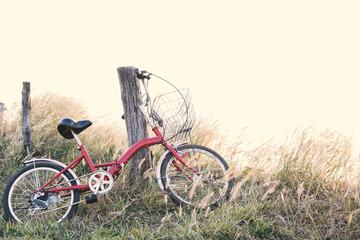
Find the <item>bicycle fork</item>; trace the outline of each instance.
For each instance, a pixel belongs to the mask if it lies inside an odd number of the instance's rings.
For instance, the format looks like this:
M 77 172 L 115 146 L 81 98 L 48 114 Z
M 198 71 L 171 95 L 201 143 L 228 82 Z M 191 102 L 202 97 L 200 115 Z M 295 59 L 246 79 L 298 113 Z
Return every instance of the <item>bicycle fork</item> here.
M 189 169 L 195 174 L 198 176 L 200 176 L 200 173 L 195 169 L 187 165 L 185 161 L 182 159 L 187 156 L 188 156 L 188 153 L 184 153 L 181 157 L 174 147 L 165 143 L 164 145 L 174 156 L 183 166 Z M 182 173 L 186 175 L 191 181 L 194 181 L 193 177 L 192 177 L 184 170 L 181 167 L 176 161 L 177 160 L 173 160 L 173 162 L 172 162 L 177 169 Z

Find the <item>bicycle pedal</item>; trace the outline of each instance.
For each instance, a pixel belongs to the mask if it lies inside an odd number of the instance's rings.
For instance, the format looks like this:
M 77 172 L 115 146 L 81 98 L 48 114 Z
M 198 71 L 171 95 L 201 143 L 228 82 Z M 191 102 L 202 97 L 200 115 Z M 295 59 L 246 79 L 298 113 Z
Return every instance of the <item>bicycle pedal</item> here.
M 87 204 L 91 204 L 97 202 L 98 202 L 97 195 L 93 194 L 94 195 L 90 195 L 86 197 L 85 196 L 86 202 Z

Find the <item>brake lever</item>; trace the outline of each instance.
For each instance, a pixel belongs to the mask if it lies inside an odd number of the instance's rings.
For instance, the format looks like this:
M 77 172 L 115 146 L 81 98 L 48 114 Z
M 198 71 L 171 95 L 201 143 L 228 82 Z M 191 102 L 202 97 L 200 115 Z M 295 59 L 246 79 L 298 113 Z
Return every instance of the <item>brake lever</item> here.
M 137 76 L 137 78 L 142 80 L 147 79 L 149 80 L 151 75 L 153 75 L 145 70 L 141 71 L 137 68 L 135 69 L 134 70 Z M 148 75 L 145 75 L 146 74 Z

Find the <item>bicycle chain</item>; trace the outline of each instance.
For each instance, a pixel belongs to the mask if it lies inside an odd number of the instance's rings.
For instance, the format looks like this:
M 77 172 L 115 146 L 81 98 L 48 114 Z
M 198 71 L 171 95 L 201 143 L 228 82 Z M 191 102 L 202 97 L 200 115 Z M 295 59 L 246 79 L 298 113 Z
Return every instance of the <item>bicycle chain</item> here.
M 40 212 L 34 215 L 36 215 L 44 214 L 48 213 L 64 208 L 71 207 L 71 206 L 85 202 L 86 202 L 86 199 L 82 200 L 80 200 L 77 202 L 69 204 L 64 206 L 49 210 L 41 212 Z M 59 183 L 60 187 L 62 185 L 66 185 L 66 184 L 71 182 L 72 181 L 81 180 L 79 179 L 84 178 L 93 174 L 95 172 L 91 172 L 93 173 L 86 174 L 79 177 L 73 179 L 69 181 L 63 182 L 60 184 Z M 82 193 L 81 195 L 85 194 L 86 193 Z
M 53 209 L 47 211 L 41 212 L 35 215 L 44 214 L 55 211 L 59 209 L 70 207 L 77 204 L 81 203 L 86 202 L 86 199 L 82 200 L 80 200 L 77 202 L 60 207 Z M 71 182 L 72 181 L 81 180 L 79 179 L 84 178 L 93 174 L 97 172 L 91 172 L 91 173 L 83 175 L 79 177 L 75 178 L 74 179 L 63 182 L 60 184 L 58 185 L 64 185 Z M 86 193 L 82 193 L 79 195 L 83 195 Z M 120 175 L 119 173 L 118 177 Z M 115 177 L 114 181 L 116 179 Z
M 95 172 L 91 172 L 91 173 L 83 175 L 79 177 L 75 178 L 71 180 L 65 181 L 58 185 L 62 186 L 60 185 L 64 185 L 68 183 L 72 184 L 70 182 L 78 180 L 80 181 L 81 178 L 84 178 L 93 174 Z
M 79 200 L 78 202 L 67 205 L 53 209 L 46 211 L 35 214 L 33 215 L 37 215 L 44 214 L 55 211 L 59 209 L 65 208 L 81 203 L 87 201 L 85 200 Z

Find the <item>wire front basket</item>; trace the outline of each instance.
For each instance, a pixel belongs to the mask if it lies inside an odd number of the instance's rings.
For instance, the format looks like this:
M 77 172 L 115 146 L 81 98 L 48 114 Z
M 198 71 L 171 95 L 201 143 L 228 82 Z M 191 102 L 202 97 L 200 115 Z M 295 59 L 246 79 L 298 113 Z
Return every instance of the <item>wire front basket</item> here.
M 154 99 L 150 116 L 156 121 L 163 130 L 163 135 L 165 140 L 168 141 L 170 140 L 174 142 L 187 138 L 190 134 L 195 122 L 195 114 L 189 93 L 189 89 L 185 88 L 180 90 L 164 94 L 158 96 Z

